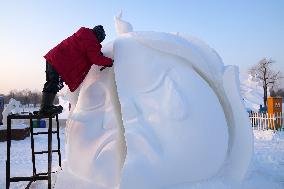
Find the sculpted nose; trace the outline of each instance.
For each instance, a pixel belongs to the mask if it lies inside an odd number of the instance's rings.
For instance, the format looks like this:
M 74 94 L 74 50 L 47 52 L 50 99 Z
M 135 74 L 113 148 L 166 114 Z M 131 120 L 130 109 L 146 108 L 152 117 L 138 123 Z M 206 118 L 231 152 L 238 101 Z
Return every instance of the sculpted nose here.
M 188 116 L 188 107 L 190 107 L 188 104 L 188 97 L 185 97 L 180 88 L 170 77 L 166 77 L 165 80 L 164 85 L 165 89 L 163 98 L 162 99 L 161 109 L 164 115 L 169 118 L 180 121 L 186 119 Z
M 137 120 L 138 116 L 142 114 L 142 113 L 137 105 L 133 99 L 127 99 L 120 101 L 122 102 L 121 105 L 122 119 L 124 123 L 130 122 L 134 122 L 133 121 Z

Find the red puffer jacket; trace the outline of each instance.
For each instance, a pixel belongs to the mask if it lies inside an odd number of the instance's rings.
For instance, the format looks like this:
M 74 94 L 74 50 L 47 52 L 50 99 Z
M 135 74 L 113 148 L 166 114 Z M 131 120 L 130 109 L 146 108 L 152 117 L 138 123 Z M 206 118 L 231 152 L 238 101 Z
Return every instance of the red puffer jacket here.
M 103 66 L 112 64 L 112 59 L 104 56 L 101 52 L 101 46 L 92 30 L 87 28 L 82 27 L 75 33 L 71 36 L 64 40 L 59 44 L 47 53 L 44 57 L 53 67 L 58 73 L 69 88 L 71 92 L 75 91 L 82 82 L 91 68 L 92 64 Z

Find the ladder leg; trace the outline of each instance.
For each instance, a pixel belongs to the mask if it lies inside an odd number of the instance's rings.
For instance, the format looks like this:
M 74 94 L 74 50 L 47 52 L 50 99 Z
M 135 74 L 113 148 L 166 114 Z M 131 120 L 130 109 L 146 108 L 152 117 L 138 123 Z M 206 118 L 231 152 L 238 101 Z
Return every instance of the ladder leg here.
M 6 137 L 7 141 L 7 152 L 6 167 L 6 189 L 9 189 L 10 187 L 10 156 L 11 140 L 11 120 L 8 116 L 7 121 L 7 133 Z
M 60 132 L 59 134 L 60 129 L 59 126 L 58 113 L 56 116 L 57 131 L 57 135 L 58 149 L 58 155 L 59 161 L 58 159 L 59 163 L 59 167 L 61 167 L 61 158 L 60 143 L 60 134 L 59 136 Z
M 33 176 L 37 175 L 36 174 L 35 158 L 34 141 L 33 128 L 33 126 L 32 119 L 30 119 L 30 127 L 31 139 L 31 143 L 32 157 L 33 172 Z
M 51 189 L 51 175 L 52 169 L 51 171 L 52 167 L 52 117 L 49 117 L 49 121 L 48 134 L 48 189 Z

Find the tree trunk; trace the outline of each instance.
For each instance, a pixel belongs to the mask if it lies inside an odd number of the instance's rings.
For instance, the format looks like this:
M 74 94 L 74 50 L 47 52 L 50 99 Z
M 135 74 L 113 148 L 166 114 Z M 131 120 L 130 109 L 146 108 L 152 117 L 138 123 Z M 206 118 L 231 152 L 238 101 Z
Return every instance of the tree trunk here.
M 267 110 L 267 86 L 265 86 L 263 87 L 264 91 L 264 96 L 263 98 L 264 102 L 263 100 L 264 104 L 264 106 Z

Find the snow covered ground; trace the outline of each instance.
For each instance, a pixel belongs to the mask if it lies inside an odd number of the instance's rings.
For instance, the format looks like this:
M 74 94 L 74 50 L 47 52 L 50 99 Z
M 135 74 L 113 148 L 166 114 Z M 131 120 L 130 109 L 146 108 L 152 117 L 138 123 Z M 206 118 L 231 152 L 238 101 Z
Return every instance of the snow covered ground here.
M 254 148 L 255 150 L 252 162 L 246 178 L 243 183 L 240 184 L 222 180 L 212 180 L 200 183 L 195 183 L 189 188 L 187 184 L 187 189 L 207 189 L 213 188 L 224 189 L 264 189 L 268 188 L 273 189 L 284 189 L 284 132 L 273 133 L 273 131 L 254 131 Z M 30 176 L 32 172 L 30 143 L 30 139 L 28 138 L 22 141 L 13 141 L 11 150 L 12 154 L 11 159 L 12 165 L 11 176 Z M 2 142 L 0 145 L 0 189 L 5 188 L 5 174 L 6 146 L 6 142 Z M 37 170 L 42 171 L 47 170 L 47 156 L 42 155 L 38 155 L 36 160 L 37 164 Z M 40 150 L 47 147 L 47 140 L 46 136 L 36 136 L 35 141 L 36 145 L 36 149 Z M 23 182 L 13 183 L 11 185 L 11 189 L 24 189 L 27 183 Z M 61 149 L 64 160 L 65 156 L 64 151 L 65 144 L 64 146 L 64 129 L 62 129 L 60 134 L 61 136 Z M 35 184 L 31 187 L 37 189 L 46 188 L 47 182 L 43 181 Z M 58 159 L 56 153 L 53 156 L 53 166 L 55 170 L 57 168 Z M 53 139 L 53 145 L 56 149 L 56 141 Z M 186 189 L 182 185 L 180 189 Z M 56 180 L 55 176 L 53 180 L 54 181 Z
M 31 141 L 29 137 L 24 140 L 18 141 L 12 141 L 11 150 L 11 177 L 18 176 L 32 176 L 32 168 L 31 149 L 30 147 Z M 6 148 L 7 142 L 0 142 L 0 189 L 6 188 L 5 182 L 6 176 L 6 164 L 5 166 L 6 158 L 6 152 L 7 152 Z M 47 154 L 42 155 L 36 155 L 36 164 L 37 172 L 39 173 L 43 172 L 47 172 Z M 35 140 L 35 150 L 40 151 L 47 150 L 47 135 L 37 135 L 39 136 L 34 136 Z M 65 134 L 64 128 L 61 128 L 60 134 L 61 142 L 61 146 L 62 160 L 65 156 L 64 149 L 65 151 L 64 138 L 64 132 Z M 16 189 L 20 189 L 25 188 L 28 182 L 20 182 L 18 183 L 11 183 L 11 188 Z M 57 170 L 58 166 L 58 157 L 57 153 L 53 153 L 53 171 Z M 47 181 L 40 181 L 42 182 L 37 184 L 34 188 L 47 188 Z M 56 136 L 54 133 L 53 138 L 53 149 L 57 149 L 57 143 Z M 47 129 L 39 128 L 34 130 L 34 132 L 43 131 L 47 131 Z

